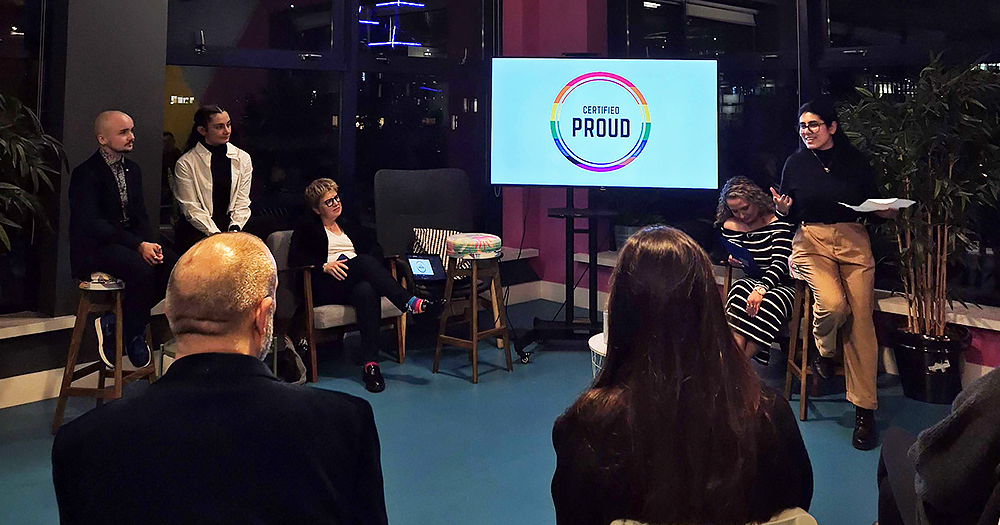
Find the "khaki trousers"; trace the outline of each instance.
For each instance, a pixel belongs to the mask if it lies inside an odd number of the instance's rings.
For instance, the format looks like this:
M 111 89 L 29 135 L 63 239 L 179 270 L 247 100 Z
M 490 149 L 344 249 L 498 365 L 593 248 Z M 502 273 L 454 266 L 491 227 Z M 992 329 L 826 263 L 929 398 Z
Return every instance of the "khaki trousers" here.
M 869 237 L 863 224 L 857 223 L 838 223 L 834 224 L 802 224 L 793 239 L 792 262 L 809 286 L 814 296 L 814 337 L 820 354 L 825 357 L 835 357 L 839 332 L 843 342 L 847 399 L 856 406 L 873 410 L 877 408 L 876 380 L 877 376 L 878 348 L 873 319 L 874 295 L 874 262 Z

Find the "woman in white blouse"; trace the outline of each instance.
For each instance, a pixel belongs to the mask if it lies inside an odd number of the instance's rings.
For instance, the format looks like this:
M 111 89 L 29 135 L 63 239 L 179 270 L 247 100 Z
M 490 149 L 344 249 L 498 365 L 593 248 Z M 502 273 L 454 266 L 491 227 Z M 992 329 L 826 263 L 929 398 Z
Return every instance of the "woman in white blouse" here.
M 229 113 L 216 105 L 201 107 L 195 114 L 194 121 L 186 152 L 176 162 L 173 191 L 182 215 L 175 226 L 175 251 L 181 253 L 203 238 L 219 232 L 242 230 L 250 216 L 250 191 L 252 179 L 252 163 L 249 154 L 230 143 L 231 123 Z

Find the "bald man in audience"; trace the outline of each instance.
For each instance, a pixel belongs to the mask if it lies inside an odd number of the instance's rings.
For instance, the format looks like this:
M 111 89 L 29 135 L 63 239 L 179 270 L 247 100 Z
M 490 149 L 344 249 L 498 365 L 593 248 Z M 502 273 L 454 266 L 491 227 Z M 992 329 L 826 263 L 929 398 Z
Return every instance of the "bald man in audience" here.
M 167 291 L 167 317 L 177 343 L 177 359 L 163 376 L 141 393 L 106 404 L 63 426 L 56 437 L 52 454 L 53 478 L 62 524 L 278 524 L 387 524 L 378 437 L 371 406 L 362 399 L 342 393 L 279 382 L 259 358 L 271 339 L 277 274 L 274 260 L 261 240 L 247 233 L 222 233 L 203 239 L 181 257 L 172 274 Z
M 177 256 L 156 243 L 158 228 L 151 227 L 144 201 L 142 174 L 139 165 L 125 156 L 132 151 L 135 138 L 133 120 L 121 111 L 104 111 L 95 119 L 94 128 L 98 149 L 91 157 L 73 170 L 69 187 L 71 271 L 77 279 L 90 280 L 93 272 L 103 272 L 125 282 L 123 301 L 123 318 L 124 347 L 130 361 L 136 367 L 146 366 L 151 358 L 144 335 L 150 316 L 150 311 L 164 296 L 167 280 Z M 99 354 L 106 366 L 115 368 L 115 315 L 110 313 L 95 319 Z

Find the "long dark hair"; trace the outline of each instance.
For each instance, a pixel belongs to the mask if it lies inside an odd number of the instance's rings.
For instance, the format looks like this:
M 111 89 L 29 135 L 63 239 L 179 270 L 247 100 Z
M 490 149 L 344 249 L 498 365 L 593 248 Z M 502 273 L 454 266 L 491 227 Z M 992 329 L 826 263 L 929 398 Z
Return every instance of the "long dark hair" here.
M 566 416 L 577 416 L 595 429 L 609 423 L 617 427 L 600 451 L 603 458 L 619 458 L 613 468 L 625 478 L 618 480 L 634 496 L 628 505 L 635 518 L 658 523 L 742 524 L 749 521 L 748 493 L 756 471 L 758 413 L 762 394 L 760 382 L 748 361 L 736 347 L 724 315 L 722 302 L 708 255 L 689 236 L 673 228 L 658 226 L 639 231 L 626 242 L 611 278 L 607 357 L 594 385 L 569 408 Z
M 202 140 L 203 136 L 198 130 L 198 127 L 204 127 L 207 129 L 214 115 L 224 113 L 226 110 L 217 105 L 207 105 L 201 107 L 196 111 L 191 131 L 189 135 L 185 149 L 185 153 L 196 146 L 198 142 Z
M 853 148 L 853 146 L 842 130 L 842 124 L 839 120 L 838 114 L 833 103 L 826 99 L 816 99 L 807 102 L 800 107 L 797 114 L 797 119 L 801 118 L 802 114 L 809 112 L 816 114 L 829 126 L 832 122 L 837 122 L 837 130 L 832 135 L 835 147 L 844 146 Z M 806 148 L 805 144 L 800 137 L 799 144 L 800 149 Z

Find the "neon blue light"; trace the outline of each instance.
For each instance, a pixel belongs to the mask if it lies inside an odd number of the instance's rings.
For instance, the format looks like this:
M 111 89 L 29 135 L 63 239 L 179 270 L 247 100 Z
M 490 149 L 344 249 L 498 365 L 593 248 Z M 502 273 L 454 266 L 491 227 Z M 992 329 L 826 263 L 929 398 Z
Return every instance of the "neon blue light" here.
M 403 1 L 399 0 L 393 0 L 395 1 L 379 3 L 375 4 L 375 7 L 385 7 L 389 6 L 402 7 L 408 7 L 421 8 L 425 7 L 425 4 L 421 3 Z
M 386 42 L 378 42 L 368 43 L 367 45 L 372 47 L 377 46 L 383 46 L 387 45 L 394 46 L 398 45 L 405 46 L 420 46 L 423 44 L 417 43 L 392 41 Z
M 380 22 L 375 21 L 371 20 L 360 20 L 358 21 L 362 24 L 373 25 L 380 25 Z
M 420 86 L 419 89 L 427 91 L 430 91 L 440 93 L 444 91 L 442 90 L 430 88 L 424 86 Z

